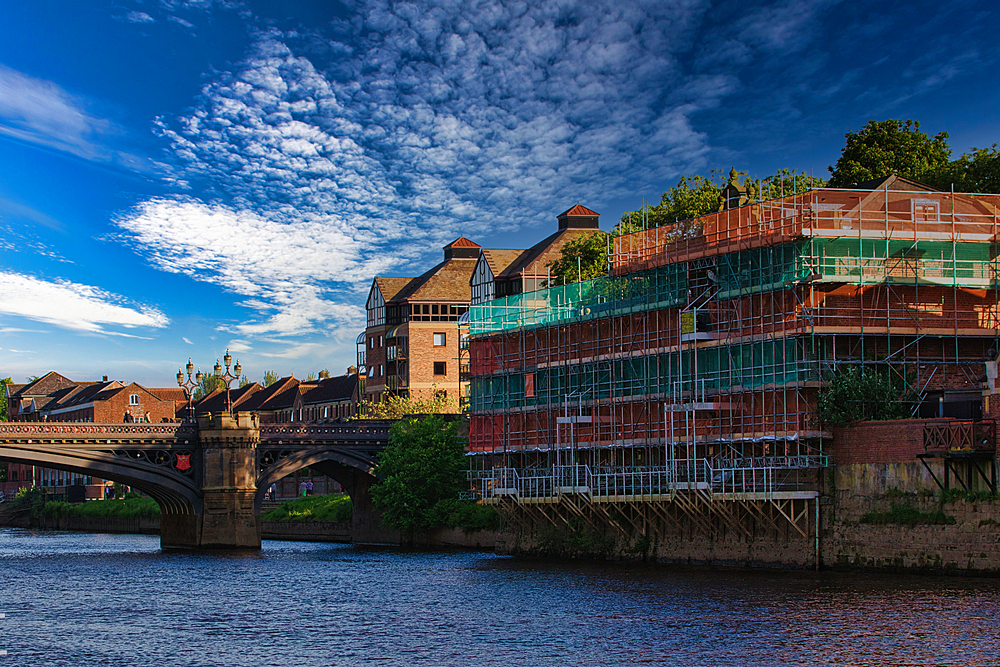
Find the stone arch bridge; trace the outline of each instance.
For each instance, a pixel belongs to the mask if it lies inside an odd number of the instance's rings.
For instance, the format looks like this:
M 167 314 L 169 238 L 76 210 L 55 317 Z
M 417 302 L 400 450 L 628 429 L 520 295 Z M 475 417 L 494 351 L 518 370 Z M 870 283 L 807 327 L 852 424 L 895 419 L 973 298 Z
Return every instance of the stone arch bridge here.
M 36 465 L 103 478 L 131 486 L 155 498 L 161 509 L 161 545 L 165 548 L 260 548 L 260 514 L 262 495 L 273 482 L 308 466 L 338 481 L 353 500 L 352 540 L 357 543 L 382 544 L 398 543 L 398 535 L 382 526 L 369 494 L 378 454 L 388 443 L 390 422 L 369 420 L 338 424 L 259 424 L 255 413 L 213 414 L 194 423 L 170 424 L 111 424 L 60 422 L 29 423 L 25 422 L 0 423 L 0 461 Z

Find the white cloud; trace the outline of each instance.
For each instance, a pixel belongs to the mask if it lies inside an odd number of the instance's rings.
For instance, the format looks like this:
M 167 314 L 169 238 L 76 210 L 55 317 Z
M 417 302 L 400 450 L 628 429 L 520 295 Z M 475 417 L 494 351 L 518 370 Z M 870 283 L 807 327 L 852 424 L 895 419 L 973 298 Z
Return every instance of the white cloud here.
M 243 304 L 260 313 L 262 318 L 234 326 L 233 330 L 247 334 L 312 334 L 325 322 L 332 327 L 357 320 L 363 313 L 357 306 L 338 303 L 331 299 L 331 282 L 348 282 L 357 278 L 347 272 L 362 266 L 368 274 L 383 266 L 378 260 L 361 258 L 362 244 L 333 222 L 316 218 L 286 223 L 277 222 L 248 211 L 237 212 L 220 205 L 210 205 L 191 200 L 149 200 L 119 222 L 139 251 L 147 255 L 154 265 L 166 271 L 183 274 L 219 285 L 246 298 Z
M 169 324 L 168 317 L 153 307 L 128 304 L 122 297 L 92 286 L 61 280 L 51 282 L 22 274 L 0 271 L 0 280 L 6 288 L 0 291 L 0 314 L 14 315 L 76 331 L 130 337 L 138 337 L 127 333 L 108 330 L 106 326 L 118 326 L 127 328 L 144 327 L 162 328 Z
M 553 215 L 577 201 L 600 210 L 603 202 L 661 189 L 664 182 L 705 166 L 711 147 L 694 120 L 740 87 L 728 62 L 693 70 L 691 49 L 706 47 L 697 30 L 712 10 L 708 0 L 556 1 L 504 5 L 480 0 L 438 0 L 417 5 L 371 0 L 353 5 L 354 17 L 313 33 L 264 31 L 247 58 L 206 85 L 194 110 L 183 117 L 158 121 L 159 132 L 171 143 L 177 190 L 203 192 L 202 198 L 158 198 L 141 204 L 119 221 L 139 252 L 160 268 L 217 284 L 242 297 L 256 318 L 231 329 L 247 338 L 324 331 L 335 334 L 341 324 L 362 325 L 359 287 L 378 272 L 418 274 L 440 257 L 438 247 L 458 236 L 554 225 Z M 733 52 L 787 48 L 814 17 L 801 1 L 736 22 L 718 40 Z
M 189 345 L 193 345 L 193 342 L 187 338 L 186 337 L 182 337 L 182 341 L 187 344 Z
M 117 164 L 130 169 L 149 170 L 149 165 L 145 160 L 106 145 L 113 136 L 120 135 L 123 131 L 106 119 L 89 112 L 85 101 L 67 92 L 54 83 L 32 77 L 0 65 L 0 133 L 21 141 L 66 152 L 88 160 Z
M 152 23 L 156 21 L 148 13 L 137 11 L 130 11 L 126 16 L 126 20 L 132 23 Z

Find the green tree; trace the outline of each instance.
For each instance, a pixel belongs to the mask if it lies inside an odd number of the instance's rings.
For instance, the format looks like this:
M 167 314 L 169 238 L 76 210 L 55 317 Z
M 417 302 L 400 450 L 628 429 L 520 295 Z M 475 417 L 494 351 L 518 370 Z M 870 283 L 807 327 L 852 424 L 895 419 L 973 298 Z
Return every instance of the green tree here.
M 263 383 L 264 387 L 268 387 L 280 380 L 280 376 L 274 371 L 269 370 L 264 372 L 263 377 Z
M 445 515 L 449 507 L 463 489 L 467 465 L 462 444 L 457 437 L 457 424 L 435 414 L 422 419 L 410 418 L 398 421 L 390 429 L 390 444 L 380 453 L 376 473 L 379 479 L 371 488 L 371 496 L 376 507 L 383 512 L 382 519 L 385 524 L 412 539 L 415 532 L 441 526 L 447 522 Z
M 727 181 L 720 170 L 712 170 L 710 179 L 694 173 L 679 178 L 676 186 L 664 192 L 658 205 L 646 207 L 624 214 L 612 233 L 616 235 L 631 233 L 642 229 L 669 225 L 706 215 L 718 210 L 721 192 Z
M 845 135 L 847 142 L 835 166 L 829 168 L 831 175 L 829 182 L 830 187 L 852 187 L 863 182 L 894 174 L 916 180 L 932 177 L 948 166 L 951 154 L 947 132 L 942 132 L 932 138 L 919 130 L 919 123 L 911 120 L 888 119 L 884 121 L 871 121 L 857 132 L 849 132 Z
M 241 375 L 239 379 L 239 387 L 242 388 L 247 386 L 251 384 L 251 380 L 245 375 Z
M 6 390 L 6 385 L 12 384 L 12 378 L 0 378 L 0 422 L 8 421 Z M 7 481 L 8 467 L 7 462 L 0 462 L 0 482 Z
M 838 369 L 827 386 L 820 389 L 817 400 L 817 416 L 821 422 L 831 426 L 845 426 L 859 421 L 904 419 L 911 418 L 913 403 L 902 378 L 890 368 L 855 365 L 847 365 Z
M 985 193 L 1000 194 L 1000 146 L 995 144 L 990 148 L 974 148 L 971 153 L 967 153 L 931 174 L 924 177 L 923 181 L 942 190 L 950 190 L 953 186 L 956 192 Z
M 760 192 L 760 199 L 768 200 L 805 192 L 814 189 L 823 187 L 827 185 L 827 181 L 821 178 L 810 176 L 795 170 L 781 169 L 775 174 L 763 179 L 759 182 Z
M 13 383 L 11 377 L 6 378 L 0 378 L 0 422 L 4 421 L 8 421 L 8 416 L 6 392 L 6 386 Z
M 382 400 L 377 402 L 368 400 L 361 401 L 359 405 L 359 414 L 362 419 L 398 420 L 410 415 L 454 414 L 459 412 L 458 402 L 455 398 L 447 396 L 446 393 L 434 390 L 432 394 L 425 397 L 406 397 L 394 395 L 385 396 Z
M 587 280 L 607 274 L 607 234 L 598 230 L 592 234 L 569 241 L 561 248 L 559 258 L 548 263 L 552 276 L 551 281 L 553 285 L 559 285 Z
M 211 373 L 203 374 L 202 382 L 195 390 L 193 396 L 193 400 L 197 401 L 207 396 L 217 389 L 225 389 L 225 381 L 221 378 Z

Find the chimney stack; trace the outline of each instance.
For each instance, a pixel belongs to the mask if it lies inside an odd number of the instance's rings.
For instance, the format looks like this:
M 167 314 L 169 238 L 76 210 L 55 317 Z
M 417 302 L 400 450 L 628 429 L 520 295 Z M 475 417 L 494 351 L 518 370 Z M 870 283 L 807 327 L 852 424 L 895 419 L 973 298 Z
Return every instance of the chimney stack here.
M 109 376 L 107 375 L 103 375 L 103 382 L 108 382 L 109 378 Z

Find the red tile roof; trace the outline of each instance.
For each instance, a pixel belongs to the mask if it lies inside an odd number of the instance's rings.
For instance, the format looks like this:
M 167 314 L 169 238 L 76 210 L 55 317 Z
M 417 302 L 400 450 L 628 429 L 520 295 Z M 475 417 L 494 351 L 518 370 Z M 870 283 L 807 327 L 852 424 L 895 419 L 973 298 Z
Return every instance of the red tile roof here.
M 585 216 L 589 217 L 598 216 L 600 215 L 596 212 L 579 204 L 577 204 L 556 217 L 575 216 Z
M 454 241 L 446 246 L 446 248 L 480 248 L 481 246 L 470 240 L 464 237 L 460 237 Z

